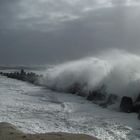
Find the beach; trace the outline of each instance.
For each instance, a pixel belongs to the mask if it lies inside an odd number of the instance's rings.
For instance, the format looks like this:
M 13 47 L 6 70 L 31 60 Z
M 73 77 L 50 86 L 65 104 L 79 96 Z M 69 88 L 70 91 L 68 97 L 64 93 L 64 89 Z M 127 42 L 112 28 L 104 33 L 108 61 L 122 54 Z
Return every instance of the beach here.
M 35 134 L 26 134 L 22 132 L 17 129 L 16 128 L 14 125 L 7 123 L 0 123 L 0 140 L 79 140 L 77 139 L 84 140 L 97 140 L 96 138 L 86 135 L 80 134 L 76 134 L 60 133 L 51 133 Z

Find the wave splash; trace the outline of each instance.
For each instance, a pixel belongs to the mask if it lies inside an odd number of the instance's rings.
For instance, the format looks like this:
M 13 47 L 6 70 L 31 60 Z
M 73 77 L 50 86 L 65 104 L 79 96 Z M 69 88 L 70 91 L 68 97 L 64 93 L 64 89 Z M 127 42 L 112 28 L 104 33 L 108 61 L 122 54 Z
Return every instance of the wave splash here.
M 136 98 L 140 91 L 140 56 L 123 51 L 117 50 L 113 50 L 108 52 L 99 54 L 95 57 L 88 57 L 80 60 L 68 62 L 63 64 L 57 65 L 51 68 L 47 69 L 45 73 L 44 74 L 44 78 L 40 80 L 40 83 L 52 89 L 54 89 L 58 91 L 62 91 L 66 92 L 71 88 L 75 86 L 76 88 L 80 90 L 81 94 L 83 94 L 83 96 L 88 95 L 90 91 L 92 91 L 100 87 L 105 86 L 106 93 L 110 94 L 114 94 L 121 97 L 124 96 L 129 96 L 133 98 L 134 99 Z

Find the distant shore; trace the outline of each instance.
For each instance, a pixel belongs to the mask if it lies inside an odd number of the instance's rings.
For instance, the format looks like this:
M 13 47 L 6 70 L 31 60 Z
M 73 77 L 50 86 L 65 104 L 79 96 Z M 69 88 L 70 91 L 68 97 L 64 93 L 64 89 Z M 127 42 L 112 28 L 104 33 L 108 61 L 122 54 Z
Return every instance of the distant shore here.
M 36 134 L 26 134 L 16 129 L 16 127 L 11 124 L 3 122 L 1 123 L 0 124 L 0 140 L 98 140 L 95 138 L 87 135 L 81 134 L 77 134 L 61 133 L 52 133 Z

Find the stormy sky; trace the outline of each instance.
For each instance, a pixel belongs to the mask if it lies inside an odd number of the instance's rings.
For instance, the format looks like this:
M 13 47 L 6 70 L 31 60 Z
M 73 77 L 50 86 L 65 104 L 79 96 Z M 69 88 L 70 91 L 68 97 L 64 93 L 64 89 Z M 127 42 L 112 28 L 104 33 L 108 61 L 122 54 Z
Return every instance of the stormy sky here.
M 140 0 L 0 0 L 0 65 L 7 64 L 37 64 L 56 63 L 71 60 L 77 59 L 88 56 L 95 55 L 101 51 L 106 51 L 113 48 L 122 49 L 131 52 L 135 53 L 140 54 Z

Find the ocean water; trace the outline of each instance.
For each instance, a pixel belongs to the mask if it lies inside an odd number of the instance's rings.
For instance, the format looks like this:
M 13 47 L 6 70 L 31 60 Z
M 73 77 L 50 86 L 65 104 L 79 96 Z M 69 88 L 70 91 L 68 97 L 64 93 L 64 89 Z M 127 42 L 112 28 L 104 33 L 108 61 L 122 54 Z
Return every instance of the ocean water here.
M 96 136 L 102 140 L 140 140 L 140 128 L 139 121 L 137 118 L 137 114 L 133 113 L 129 114 L 121 112 L 115 107 L 106 108 L 102 108 L 88 101 L 81 97 L 74 95 L 66 93 L 54 92 L 45 88 L 36 86 L 23 82 L 1 76 L 0 79 L 0 122 L 8 122 L 13 124 L 17 126 L 17 128 L 25 132 L 29 133 L 33 133 L 40 132 L 38 133 L 49 132 L 56 132 L 83 133 L 91 135 Z

